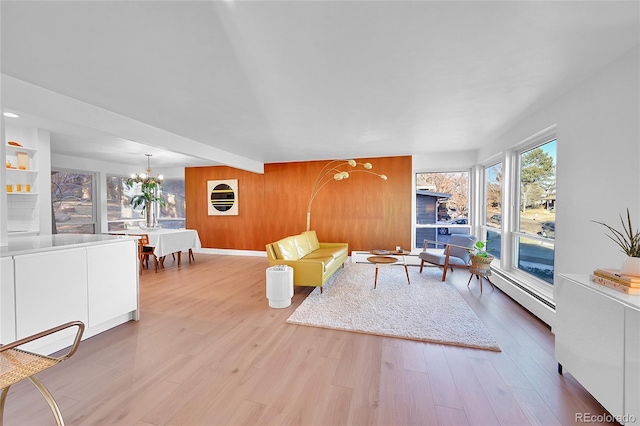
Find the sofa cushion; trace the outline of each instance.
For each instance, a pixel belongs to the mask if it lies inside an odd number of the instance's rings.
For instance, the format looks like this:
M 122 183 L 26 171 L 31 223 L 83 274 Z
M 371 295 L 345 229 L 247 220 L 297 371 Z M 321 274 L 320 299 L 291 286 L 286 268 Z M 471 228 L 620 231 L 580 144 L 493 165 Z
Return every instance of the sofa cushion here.
M 311 251 L 314 251 L 320 248 L 320 245 L 317 236 L 316 232 L 314 230 L 310 231 L 307 231 L 303 233 L 307 237 Z
M 301 258 L 312 252 L 307 236 L 303 234 L 301 234 L 293 237 L 297 248 L 299 257 Z
M 278 241 L 274 244 L 276 253 L 278 259 L 287 260 L 299 260 L 300 258 L 298 251 L 297 246 L 295 242 L 294 237 L 290 236 L 285 238 Z
M 332 257 L 336 259 L 340 257 L 340 253 L 344 251 L 338 248 L 322 248 L 314 251 L 305 256 L 305 259 L 318 259 L 326 257 Z

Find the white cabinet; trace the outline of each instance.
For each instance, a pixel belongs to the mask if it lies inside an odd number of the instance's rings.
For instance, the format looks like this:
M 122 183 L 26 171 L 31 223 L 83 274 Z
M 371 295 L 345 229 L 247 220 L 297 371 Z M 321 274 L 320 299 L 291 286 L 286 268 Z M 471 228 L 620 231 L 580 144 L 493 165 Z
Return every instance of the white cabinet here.
M 16 324 L 17 338 L 22 338 L 70 321 L 79 320 L 86 324 L 88 319 L 87 300 L 87 275 L 86 248 L 78 248 L 23 255 L 14 257 L 15 277 L 15 290 Z M 57 335 L 48 341 L 39 342 L 46 344 L 61 336 Z M 69 329 L 69 334 L 75 331 Z
M 625 312 L 625 388 L 625 401 L 624 405 L 626 414 L 633 416 L 637 419 L 640 419 L 640 326 L 640 310 L 626 307 Z
M 10 256 L 9 258 L 0 258 L 0 283 L 4 283 L 0 288 L 0 342 L 8 342 L 16 340 L 15 325 L 15 294 L 13 285 L 3 285 L 6 283 L 13 283 L 14 277 L 13 260 Z
M 614 416 L 619 416 L 623 424 L 626 420 L 624 416 L 635 413 L 637 420 L 640 407 L 639 389 L 640 383 L 640 296 L 631 296 L 590 282 L 587 275 L 560 275 L 558 282 L 554 286 L 554 297 L 556 305 L 555 340 L 555 356 L 562 369 L 571 374 Z
M 81 320 L 86 326 L 83 339 L 90 337 L 131 320 L 139 320 L 139 273 L 137 265 L 137 240 L 101 235 L 84 235 L 62 234 L 9 239 L 8 254 L 1 257 L 0 308 L 0 343 L 7 343 L 71 321 Z M 70 345 L 74 330 L 67 330 L 37 341 L 37 345 L 24 346 L 30 350 L 47 354 L 60 350 Z
M 88 327 L 97 326 L 123 313 L 137 310 L 137 287 L 131 283 L 131 277 L 137 277 L 138 272 L 136 244 L 114 244 L 90 247 L 87 248 L 88 279 L 88 296 L 89 306 Z

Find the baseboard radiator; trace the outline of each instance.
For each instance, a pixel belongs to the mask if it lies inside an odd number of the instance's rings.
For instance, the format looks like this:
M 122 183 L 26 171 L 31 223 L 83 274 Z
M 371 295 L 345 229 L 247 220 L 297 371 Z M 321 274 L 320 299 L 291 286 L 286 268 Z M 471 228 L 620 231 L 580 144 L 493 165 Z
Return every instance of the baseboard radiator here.
M 508 276 L 501 271 L 492 268 L 492 272 L 491 281 L 502 291 L 553 329 L 555 321 L 555 305 L 550 301 L 545 299 L 535 292 Z

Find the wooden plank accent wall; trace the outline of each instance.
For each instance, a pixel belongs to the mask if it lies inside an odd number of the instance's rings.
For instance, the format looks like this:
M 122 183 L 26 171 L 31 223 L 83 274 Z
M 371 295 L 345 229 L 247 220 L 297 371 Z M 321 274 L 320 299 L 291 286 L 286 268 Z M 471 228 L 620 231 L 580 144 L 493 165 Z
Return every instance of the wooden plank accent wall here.
M 224 166 L 186 168 L 185 173 L 186 215 L 187 228 L 198 229 L 203 247 L 214 248 L 264 251 L 267 243 L 302 232 L 306 229 L 306 212 L 313 184 L 319 172 L 328 161 L 265 164 L 265 173 L 261 175 Z M 367 250 L 375 248 L 393 248 L 397 245 L 407 248 L 411 247 L 412 163 L 410 156 L 357 159 L 358 163 L 371 162 L 374 172 L 387 175 L 387 182 L 366 172 L 357 172 L 347 165 L 339 168 L 350 172 L 350 177 L 343 181 L 331 181 L 319 192 L 312 205 L 311 214 L 311 229 L 315 229 L 321 242 L 348 242 L 351 250 Z M 208 216 L 207 180 L 238 179 L 238 192 L 239 216 Z

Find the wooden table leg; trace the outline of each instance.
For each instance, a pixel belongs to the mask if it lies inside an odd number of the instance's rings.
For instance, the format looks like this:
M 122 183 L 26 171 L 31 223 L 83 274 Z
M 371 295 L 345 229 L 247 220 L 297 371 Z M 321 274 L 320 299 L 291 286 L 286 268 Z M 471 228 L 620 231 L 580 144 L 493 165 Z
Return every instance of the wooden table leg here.
M 376 289 L 377 284 L 378 270 L 379 268 L 377 264 L 376 265 L 375 276 L 374 285 L 374 289 Z
M 410 281 L 408 270 L 408 268 L 406 264 L 406 262 L 404 266 L 406 274 L 409 286 L 411 284 Z
M 178 258 L 178 266 L 180 266 L 181 260 L 181 251 L 179 251 L 177 252 Z

